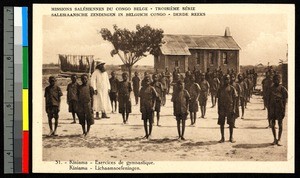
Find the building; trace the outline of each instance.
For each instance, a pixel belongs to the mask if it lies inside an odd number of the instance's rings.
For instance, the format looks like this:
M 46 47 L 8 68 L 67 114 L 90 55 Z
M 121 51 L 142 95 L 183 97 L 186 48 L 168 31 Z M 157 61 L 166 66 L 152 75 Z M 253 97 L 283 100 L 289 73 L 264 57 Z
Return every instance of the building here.
M 193 70 L 195 66 L 203 72 L 206 72 L 209 67 L 211 71 L 220 67 L 223 72 L 225 72 L 229 69 L 233 69 L 239 73 L 239 50 L 241 49 L 230 34 L 228 26 L 225 30 L 224 36 L 208 35 L 210 36 L 198 35 L 176 35 L 166 34 L 163 39 L 164 43 L 160 48 L 160 53 L 158 56 L 154 56 L 154 67 L 160 71 L 164 71 L 167 66 L 171 72 L 172 68 L 178 67 L 181 73 L 188 70 L 188 69 Z

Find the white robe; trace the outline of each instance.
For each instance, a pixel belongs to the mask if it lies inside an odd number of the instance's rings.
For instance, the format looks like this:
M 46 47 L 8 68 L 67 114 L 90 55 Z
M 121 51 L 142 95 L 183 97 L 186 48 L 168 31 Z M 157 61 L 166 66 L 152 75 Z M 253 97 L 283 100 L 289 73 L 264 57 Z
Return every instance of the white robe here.
M 112 111 L 112 110 L 109 97 L 109 90 L 111 89 L 109 80 L 107 72 L 103 72 L 103 73 L 97 69 L 93 72 L 93 73 L 91 77 L 91 86 L 95 89 L 93 90 L 97 90 L 97 95 L 94 95 L 93 98 L 93 110 L 97 112 L 101 112 L 108 113 Z

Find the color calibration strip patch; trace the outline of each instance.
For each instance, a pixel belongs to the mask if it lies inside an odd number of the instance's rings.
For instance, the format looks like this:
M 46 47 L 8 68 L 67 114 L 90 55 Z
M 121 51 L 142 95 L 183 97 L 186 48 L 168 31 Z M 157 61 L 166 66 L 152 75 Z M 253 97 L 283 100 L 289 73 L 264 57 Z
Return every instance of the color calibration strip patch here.
M 4 109 L 4 173 L 29 173 L 29 120 L 28 116 L 29 112 L 28 103 L 29 105 L 28 96 L 28 7 L 4 7 L 4 49 Z

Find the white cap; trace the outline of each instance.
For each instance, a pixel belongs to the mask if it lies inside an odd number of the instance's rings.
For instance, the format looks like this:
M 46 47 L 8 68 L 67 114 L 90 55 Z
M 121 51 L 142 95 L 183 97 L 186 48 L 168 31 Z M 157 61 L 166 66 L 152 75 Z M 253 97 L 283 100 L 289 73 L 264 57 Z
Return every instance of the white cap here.
M 106 64 L 104 63 L 106 62 L 98 58 L 94 60 L 96 63 L 96 65 Z

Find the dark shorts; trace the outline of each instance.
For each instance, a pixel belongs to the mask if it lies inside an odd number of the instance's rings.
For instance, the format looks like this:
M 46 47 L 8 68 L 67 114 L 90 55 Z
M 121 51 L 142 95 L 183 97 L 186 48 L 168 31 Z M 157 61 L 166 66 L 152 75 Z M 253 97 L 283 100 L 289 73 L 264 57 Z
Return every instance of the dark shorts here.
M 176 115 L 176 119 L 177 121 L 182 120 L 186 120 L 187 119 L 187 115 L 189 114 L 185 113 L 181 113 L 183 114 L 178 114 Z
M 276 124 L 276 120 L 271 120 L 270 123 L 271 127 L 275 126 Z M 282 123 L 283 119 L 279 119 L 281 120 L 278 120 L 278 125 L 282 125 Z
M 59 112 L 59 107 L 57 106 L 47 106 L 46 109 L 47 114 L 48 118 L 48 119 L 57 118 L 58 120 L 59 116 L 58 114 Z
M 225 125 L 225 121 L 227 118 L 227 124 L 231 126 L 233 126 L 235 122 L 235 118 L 232 116 L 228 116 L 226 117 L 225 115 L 221 116 L 223 115 L 219 115 L 218 120 L 218 125 Z
M 240 106 L 244 107 L 245 105 L 246 100 L 245 99 L 244 97 L 240 97 Z
M 69 112 L 73 112 L 71 113 L 76 112 L 77 112 L 77 101 L 75 100 L 71 100 L 71 102 L 70 100 L 68 104 L 69 106 Z
M 161 100 L 156 100 L 155 106 L 155 110 L 156 112 L 160 112 L 161 108 Z
M 191 100 L 189 103 L 189 111 L 192 112 L 198 112 L 199 108 L 198 101 L 194 100 Z
M 135 90 L 134 88 L 133 93 L 134 91 L 134 96 L 137 97 L 139 96 L 139 89 Z
M 142 120 L 149 120 L 149 122 L 153 123 L 153 121 L 154 111 L 151 109 L 144 109 L 142 113 Z
M 210 92 L 212 96 L 216 96 L 217 95 L 217 91 L 211 90 Z
M 131 96 L 119 96 L 118 100 L 119 102 L 119 113 L 124 113 L 124 112 L 129 113 L 133 112 L 132 111 L 131 107 L 132 108 L 130 97 Z
M 91 103 L 84 103 L 78 102 L 78 110 L 77 114 L 79 119 L 79 124 L 83 125 L 83 124 L 87 123 L 87 125 L 93 125 L 94 123 L 93 111 L 91 105 Z
M 109 95 L 111 101 L 117 101 L 117 97 L 118 98 L 117 92 L 110 92 Z
M 200 94 L 199 101 L 199 105 L 202 106 L 206 106 L 207 104 L 207 96 L 201 96 Z

